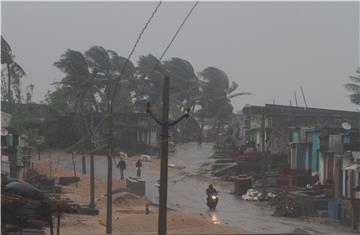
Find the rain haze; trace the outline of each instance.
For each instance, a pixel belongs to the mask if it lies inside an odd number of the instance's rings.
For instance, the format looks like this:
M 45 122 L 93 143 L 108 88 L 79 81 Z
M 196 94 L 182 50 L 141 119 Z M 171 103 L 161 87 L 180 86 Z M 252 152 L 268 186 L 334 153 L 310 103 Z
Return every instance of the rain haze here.
M 350 103 L 347 92 L 343 85 L 349 81 L 348 76 L 354 73 L 359 64 L 359 2 L 333 2 L 327 3 L 301 2 L 255 3 L 241 2 L 201 2 L 198 6 L 164 58 L 180 57 L 191 62 L 198 73 L 208 66 L 215 66 L 225 71 L 230 79 L 239 83 L 239 90 L 253 93 L 255 95 L 238 97 L 232 101 L 236 112 L 246 104 L 261 105 L 265 103 L 272 103 L 288 105 L 290 98 L 295 104 L 293 92 L 297 93 L 299 102 L 302 106 L 300 85 L 304 90 L 308 104 L 312 107 L 348 110 L 355 110 L 356 106 Z M 92 46 L 97 45 L 114 50 L 124 57 L 128 55 L 135 40 L 157 2 L 2 2 L 2 34 L 11 45 L 18 63 L 22 65 L 28 76 L 22 80 L 24 84 L 35 83 L 34 101 L 38 102 L 44 99 L 47 90 L 53 90 L 51 83 L 62 80 L 63 74 L 53 65 L 68 48 L 84 52 Z M 164 2 L 142 38 L 131 60 L 136 63 L 140 55 L 152 54 L 158 58 L 191 6 L 193 2 Z
M 352 235 L 360 231 L 360 17 L 360 2 L 241 2 L 169 1 L 127 2 L 123 1 L 95 2 L 8 2 L 1 4 L 1 189 L 1 235 L 48 235 L 56 235 L 87 234 L 332 234 Z

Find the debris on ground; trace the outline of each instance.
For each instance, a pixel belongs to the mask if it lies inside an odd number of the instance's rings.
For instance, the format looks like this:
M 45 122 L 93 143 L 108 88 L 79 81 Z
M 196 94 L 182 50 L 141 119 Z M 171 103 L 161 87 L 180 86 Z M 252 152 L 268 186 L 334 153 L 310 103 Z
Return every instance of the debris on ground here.
M 312 203 L 310 199 L 285 192 L 283 192 L 278 195 L 270 200 L 270 204 L 274 206 L 275 206 L 275 210 L 274 215 L 276 216 L 293 217 L 297 217 L 306 216 L 314 214 L 314 208 Z
M 145 198 L 137 196 L 137 195 L 130 193 L 126 192 L 122 192 L 113 195 L 113 204 L 118 205 L 116 206 L 122 207 L 137 206 L 146 205 L 147 201 Z
M 253 201 L 258 201 L 259 199 L 262 195 L 263 194 L 255 189 L 251 188 L 252 189 L 247 189 L 249 190 L 245 193 L 247 194 L 245 194 L 240 197 L 244 200 Z

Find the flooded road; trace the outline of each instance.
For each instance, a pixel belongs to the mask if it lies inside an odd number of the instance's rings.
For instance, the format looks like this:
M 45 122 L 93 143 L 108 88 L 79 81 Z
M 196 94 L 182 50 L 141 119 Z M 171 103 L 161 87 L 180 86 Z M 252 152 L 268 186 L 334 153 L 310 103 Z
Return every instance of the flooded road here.
M 189 144 L 178 145 L 175 153 L 169 155 L 169 164 L 186 167 L 180 173 L 169 177 L 168 184 L 168 207 L 190 213 L 203 216 L 215 224 L 226 224 L 234 227 L 238 227 L 253 233 L 290 233 L 297 229 L 303 233 L 316 234 L 351 234 L 348 230 L 341 226 L 327 225 L 316 222 L 306 222 L 299 219 L 295 219 L 276 217 L 272 216 L 272 209 L 265 207 L 261 207 L 250 202 L 242 200 L 238 197 L 232 194 L 233 190 L 232 184 L 215 182 L 211 182 L 211 178 L 200 174 L 201 167 L 205 162 L 209 162 L 213 151 L 212 144 L 203 144 L 200 146 L 195 143 L 187 143 Z M 158 203 L 158 189 L 155 184 L 159 177 L 159 172 L 149 171 L 143 171 L 143 177 L 146 181 L 146 194 L 153 202 Z M 215 212 L 209 212 L 205 204 L 206 196 L 205 192 L 210 182 L 214 184 L 215 188 L 219 191 L 219 203 Z M 106 179 L 106 171 L 107 159 L 96 157 L 96 178 Z M 69 159 L 61 159 L 60 164 L 72 170 L 72 161 Z M 126 176 L 134 176 L 136 171 L 134 166 L 128 166 L 126 172 Z M 117 168 L 113 165 L 113 177 L 119 179 L 119 173 Z M 78 159 L 75 167 L 80 171 L 81 169 L 81 163 Z

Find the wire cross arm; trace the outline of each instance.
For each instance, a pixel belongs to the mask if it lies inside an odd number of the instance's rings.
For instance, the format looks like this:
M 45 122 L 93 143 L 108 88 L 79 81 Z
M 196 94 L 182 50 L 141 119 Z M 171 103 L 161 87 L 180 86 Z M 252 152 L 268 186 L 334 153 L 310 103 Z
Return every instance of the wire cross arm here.
M 181 116 L 181 117 L 174 121 L 169 123 L 169 126 L 173 126 L 177 124 L 179 122 L 185 118 L 188 118 L 189 116 L 190 109 L 189 107 L 186 111 L 186 113 Z
M 169 126 L 173 126 L 177 124 L 179 122 L 185 118 L 188 118 L 189 116 L 190 108 L 188 108 L 187 110 L 186 108 L 186 113 L 176 120 L 171 122 L 169 122 Z M 148 101 L 146 109 L 146 113 L 149 113 L 152 118 L 160 125 L 161 125 L 165 124 L 159 120 L 153 113 L 150 108 L 150 104 Z
M 156 122 L 157 123 L 160 125 L 164 125 L 163 124 L 153 113 L 150 108 L 150 102 L 147 102 L 146 113 L 149 113 L 150 115 Z

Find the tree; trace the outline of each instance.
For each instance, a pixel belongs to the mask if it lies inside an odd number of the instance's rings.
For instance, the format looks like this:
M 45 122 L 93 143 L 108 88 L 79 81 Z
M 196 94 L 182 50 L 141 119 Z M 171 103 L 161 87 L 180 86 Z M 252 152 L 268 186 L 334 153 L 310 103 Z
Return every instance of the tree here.
M 164 67 L 167 71 L 171 79 L 171 92 L 172 98 L 180 108 L 189 108 L 193 111 L 197 102 L 196 96 L 197 98 L 200 94 L 199 85 L 199 80 L 197 76 L 191 63 L 183 59 L 174 57 L 170 60 L 164 62 Z
M 2 72 L 2 91 L 6 90 L 8 109 L 9 112 L 12 112 L 12 104 L 15 100 L 17 103 L 21 103 L 21 92 L 20 79 L 27 75 L 23 69 L 19 64 L 15 62 L 15 57 L 10 46 L 5 39 L 1 35 L 1 64 L 6 66 Z M 2 101 L 6 98 L 2 97 Z M 7 77 L 6 81 L 5 73 Z M 15 95 L 13 98 L 13 94 Z
M 360 66 L 357 70 L 355 75 L 349 76 L 350 80 L 354 83 L 349 83 L 345 84 L 345 88 L 352 93 L 349 96 L 351 102 L 357 105 L 360 105 Z
M 58 68 L 64 72 L 65 76 L 61 81 L 60 85 L 65 88 L 65 91 L 73 94 L 75 106 L 75 110 L 81 113 L 84 109 L 84 105 L 88 101 L 90 96 L 92 95 L 91 90 L 93 84 L 90 75 L 87 62 L 84 56 L 81 52 L 69 49 L 61 56 L 60 60 L 54 63 L 54 66 Z
M 130 91 L 135 89 L 134 79 L 135 69 L 133 63 L 125 58 L 120 56 L 114 50 L 107 50 L 100 46 L 92 46 L 85 54 L 89 65 L 89 69 L 93 71 L 94 86 L 92 91 L 95 96 L 96 92 L 101 98 L 101 104 L 109 108 L 110 102 L 114 102 L 113 105 L 114 106 L 113 111 L 121 112 L 123 107 L 128 110 L 132 105 Z
M 27 87 L 26 98 L 26 102 L 27 104 L 31 103 L 32 98 L 33 94 L 34 86 L 33 84 L 29 84 Z
M 75 98 L 71 88 L 65 87 L 58 84 L 55 86 L 55 90 L 51 92 L 49 90 L 45 96 L 45 104 L 47 104 L 49 108 L 51 113 L 66 114 L 77 111 L 75 109 Z
M 214 123 L 216 127 L 216 132 L 218 133 L 226 120 L 230 118 L 233 110 L 233 106 L 231 104 L 231 100 L 232 98 L 244 95 L 249 95 L 252 93 L 244 92 L 240 92 L 234 93 L 238 87 L 237 83 L 233 81 L 231 86 L 227 74 L 223 71 L 215 67 L 207 67 L 199 74 L 202 78 L 201 85 L 202 97 L 200 100 L 202 109 L 200 111 L 202 117 L 214 118 Z

